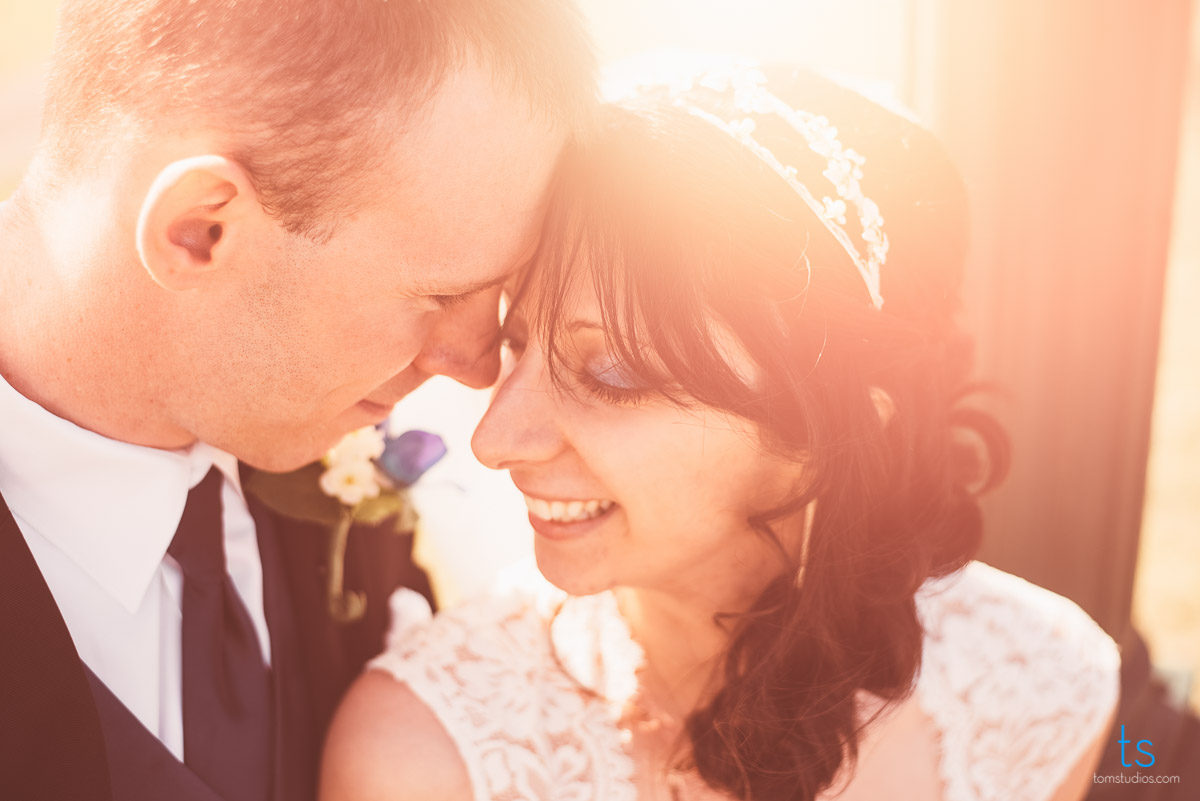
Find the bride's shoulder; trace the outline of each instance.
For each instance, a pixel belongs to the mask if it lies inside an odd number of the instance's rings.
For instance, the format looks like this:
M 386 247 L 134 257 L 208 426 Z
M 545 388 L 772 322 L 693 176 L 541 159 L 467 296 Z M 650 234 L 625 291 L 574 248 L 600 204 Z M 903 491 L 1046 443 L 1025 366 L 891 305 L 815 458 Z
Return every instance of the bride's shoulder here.
M 950 799 L 955 787 L 979 787 L 981 783 L 1008 788 L 998 797 L 1036 798 L 1067 780 L 1071 770 L 1085 762 L 1107 730 L 1118 700 L 1120 658 L 1116 644 L 1082 609 L 1066 598 L 980 562 L 973 562 L 957 574 L 926 583 L 916 600 L 925 632 L 925 643 L 915 695 L 941 733 L 942 771 Z M 957 797 L 976 797 L 963 790 Z
M 926 661 L 944 656 L 961 665 L 972 664 L 990 668 L 998 661 L 1011 661 L 1026 666 L 1025 674 L 1040 670 L 1052 676 L 1070 672 L 1095 678 L 1099 683 L 1112 683 L 1119 668 L 1119 655 L 1112 639 L 1073 601 L 1023 579 L 980 562 L 972 562 L 952 576 L 927 582 L 917 595 L 917 606 L 926 634 Z
M 391 622 L 383 652 L 368 664 L 368 669 L 381 672 L 415 689 L 445 724 L 470 712 L 468 706 L 495 703 L 495 698 L 507 698 L 510 703 L 534 691 L 530 679 L 555 667 L 549 634 L 550 623 L 565 596 L 538 575 L 498 584 L 482 594 L 433 615 L 423 597 L 409 590 L 397 590 L 389 600 Z
M 517 669 L 546 652 L 548 623 L 563 595 L 550 586 L 533 583 L 518 587 L 499 587 L 434 615 L 423 597 L 407 589 L 397 590 L 389 600 L 390 627 L 386 637 L 384 651 L 370 663 L 370 667 L 392 673 L 406 671 L 405 664 L 419 661 L 424 669 L 442 664 L 477 663 L 499 663 Z
M 527 731 L 534 723 L 545 687 L 536 674 L 549 664 L 547 625 L 557 603 L 555 594 L 543 586 L 528 583 L 521 589 L 501 589 L 433 615 L 425 598 L 409 590 L 397 590 L 389 600 L 391 623 L 384 651 L 371 662 L 343 700 L 328 736 L 322 772 L 322 798 L 376 797 L 397 801 L 420 798 L 475 799 L 489 784 L 487 753 L 506 736 L 501 726 Z

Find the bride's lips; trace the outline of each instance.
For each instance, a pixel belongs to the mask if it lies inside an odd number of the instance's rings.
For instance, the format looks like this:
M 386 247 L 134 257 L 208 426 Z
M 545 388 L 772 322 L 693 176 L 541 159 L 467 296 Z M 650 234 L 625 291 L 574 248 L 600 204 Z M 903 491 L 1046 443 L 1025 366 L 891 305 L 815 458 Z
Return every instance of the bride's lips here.
M 539 535 L 551 540 L 566 541 L 580 539 L 596 529 L 612 516 L 618 505 L 613 501 L 601 499 L 556 500 L 525 494 L 525 498 L 530 524 Z

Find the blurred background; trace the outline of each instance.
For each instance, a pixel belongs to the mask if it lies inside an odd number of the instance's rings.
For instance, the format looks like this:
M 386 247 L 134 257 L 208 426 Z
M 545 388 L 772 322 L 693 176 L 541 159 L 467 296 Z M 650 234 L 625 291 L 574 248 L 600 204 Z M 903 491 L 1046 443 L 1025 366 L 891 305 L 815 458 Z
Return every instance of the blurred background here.
M 978 339 L 978 375 L 1002 388 L 992 407 L 1013 435 L 1016 460 L 1010 481 L 987 502 L 988 530 L 983 559 L 1075 599 L 1123 644 L 1139 630 L 1174 698 L 1200 705 L 1200 462 L 1200 17 L 1186 0 L 1139 3 L 1103 0 L 584 0 L 598 48 L 604 61 L 662 47 L 741 53 L 855 76 L 911 106 L 946 143 L 965 177 L 972 204 L 972 244 L 964 321 Z M 419 552 L 434 571 L 440 601 L 449 605 L 485 587 L 500 569 L 529 554 L 532 542 L 522 502 L 504 476 L 477 466 L 469 452 L 469 434 L 488 396 L 436 378 L 400 405 L 396 425 L 438 431 L 451 452 L 418 486 L 422 523 Z M 56 0 L 0 0 L 0 200 L 12 193 L 37 142 L 42 78 L 52 42 Z

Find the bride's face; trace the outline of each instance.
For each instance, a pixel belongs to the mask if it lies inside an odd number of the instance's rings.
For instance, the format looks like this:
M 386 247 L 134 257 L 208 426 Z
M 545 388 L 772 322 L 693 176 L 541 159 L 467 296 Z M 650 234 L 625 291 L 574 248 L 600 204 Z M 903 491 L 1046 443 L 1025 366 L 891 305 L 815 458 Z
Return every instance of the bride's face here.
M 589 594 L 622 585 L 729 601 L 750 594 L 780 569 L 778 553 L 748 525 L 749 517 L 778 505 L 799 480 L 799 466 L 767 455 L 750 423 L 705 407 L 685 410 L 657 397 L 640 397 L 634 380 L 607 350 L 594 298 L 569 311 L 562 375 L 574 391 L 566 392 L 552 384 L 542 343 L 527 340 L 518 320 L 502 377 L 490 408 L 474 434 L 473 449 L 482 462 L 495 469 L 507 469 L 528 504 L 539 568 L 550 581 L 572 594 Z

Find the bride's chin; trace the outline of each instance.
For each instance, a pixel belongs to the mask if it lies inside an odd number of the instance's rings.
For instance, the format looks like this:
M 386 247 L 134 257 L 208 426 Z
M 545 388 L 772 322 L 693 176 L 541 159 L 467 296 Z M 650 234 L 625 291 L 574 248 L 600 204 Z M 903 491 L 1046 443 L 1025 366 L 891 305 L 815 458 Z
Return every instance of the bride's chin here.
M 539 542 L 534 545 L 538 569 L 546 580 L 567 594 L 575 596 L 582 596 L 600 593 L 613 588 L 616 584 L 604 559 L 592 554 L 585 555 L 577 554 L 566 555 L 549 544 Z

